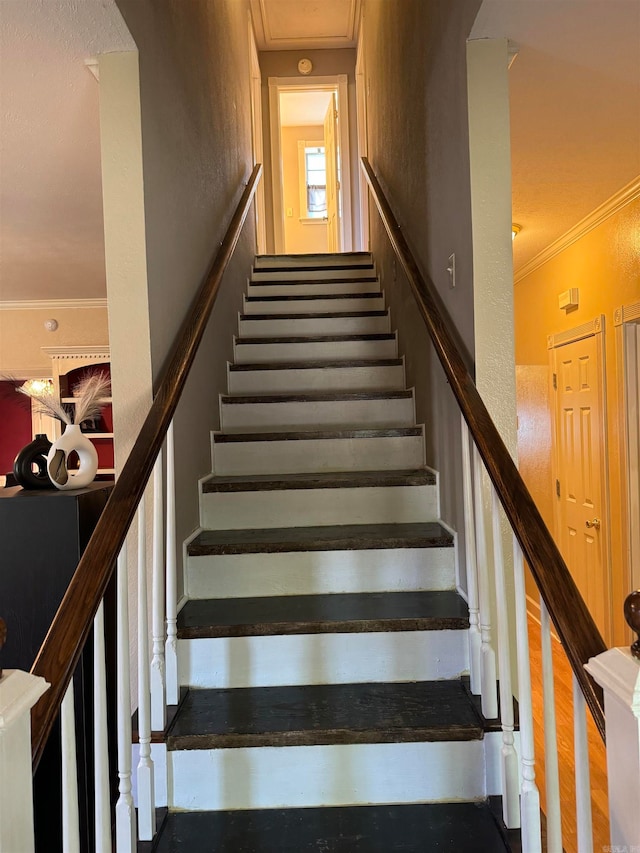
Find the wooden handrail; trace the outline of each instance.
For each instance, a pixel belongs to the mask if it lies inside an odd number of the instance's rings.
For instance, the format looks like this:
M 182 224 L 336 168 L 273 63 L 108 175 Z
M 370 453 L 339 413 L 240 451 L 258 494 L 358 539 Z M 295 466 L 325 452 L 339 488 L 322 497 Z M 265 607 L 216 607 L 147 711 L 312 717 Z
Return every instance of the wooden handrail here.
M 33 674 L 44 677 L 51 687 L 32 710 L 32 758 L 35 771 L 92 626 L 93 619 L 113 573 L 117 556 L 123 544 L 166 434 L 203 335 L 220 287 L 223 275 L 235 249 L 262 171 L 262 164 L 254 168 L 229 225 L 225 236 L 211 264 L 185 322 L 179 332 L 157 388 L 152 405 L 133 447 L 80 561 L 31 670 Z
M 362 158 L 362 167 L 392 246 L 405 272 L 436 352 L 512 528 L 534 577 L 601 736 L 605 739 L 603 699 L 601 688 L 594 683 L 583 667 L 589 659 L 603 652 L 607 648 L 592 617 L 585 604 L 551 534 L 545 524 L 484 403 L 466 366 L 435 296 L 436 290 L 432 280 L 423 276 L 367 158 Z

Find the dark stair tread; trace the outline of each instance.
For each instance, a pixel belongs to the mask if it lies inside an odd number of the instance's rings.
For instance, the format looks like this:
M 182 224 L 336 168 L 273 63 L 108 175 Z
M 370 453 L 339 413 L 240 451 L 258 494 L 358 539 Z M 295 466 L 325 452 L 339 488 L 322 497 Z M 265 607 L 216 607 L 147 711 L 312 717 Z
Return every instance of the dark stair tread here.
M 267 303 L 299 301 L 337 300 L 354 299 L 378 299 L 382 297 L 382 291 L 375 292 L 356 293 L 342 293 L 336 294 L 332 293 L 322 294 L 315 293 L 311 294 L 275 295 L 257 296 L 245 296 L 245 302 L 250 303 L 268 302 Z
M 178 615 L 178 638 L 183 639 L 222 637 L 290 635 L 295 634 L 382 632 L 439 630 L 462 630 L 468 628 L 468 607 L 455 590 L 443 591 L 352 593 L 340 593 L 224 599 L 194 599 L 187 602 Z
M 284 343 L 314 343 L 337 342 L 364 341 L 396 340 L 396 332 L 385 332 L 383 333 L 349 334 L 327 335 L 295 336 L 260 337 L 261 338 L 244 337 L 236 337 L 234 342 L 238 345 L 246 345 Z
M 433 853 L 508 853 L 511 849 L 487 802 L 457 802 L 402 805 L 382 805 L 216 812 L 186 812 L 169 814 L 155 850 L 159 853 L 250 853 L 387 853 Z
M 253 273 L 270 272 L 337 272 L 351 270 L 373 270 L 374 266 L 373 262 L 363 260 L 363 263 L 347 264 L 342 264 L 338 263 L 329 265 L 316 263 L 317 264 L 307 264 L 293 265 L 279 264 L 259 265 L 253 267 Z
M 188 554 L 192 556 L 203 556 L 211 554 L 270 553 L 297 551 L 354 550 L 410 548 L 453 547 L 453 536 L 436 522 L 418 522 L 418 523 L 339 525 L 285 528 L 218 530 L 203 530 L 188 546 Z
M 359 368 L 370 368 L 392 366 L 403 366 L 403 358 L 381 358 L 377 359 L 327 360 L 284 362 L 280 361 L 230 364 L 229 368 L 231 372 L 262 371 L 274 370 L 311 369 L 321 370 L 330 369 Z
M 358 318 L 385 317 L 388 315 L 388 309 L 379 309 L 381 310 L 360 311 L 328 312 L 283 313 L 273 314 L 240 314 L 240 321 L 288 320 L 323 319 Z
M 459 680 L 446 681 L 315 685 L 190 690 L 167 737 L 167 748 L 171 750 L 343 744 L 461 741 L 480 740 L 484 734 L 483 722 Z
M 389 437 L 422 436 L 423 432 L 420 426 L 413 427 L 402 427 L 359 429 L 345 429 L 306 431 L 297 432 L 291 431 L 266 432 L 258 433 L 234 433 L 214 432 L 214 441 L 220 443 L 251 442 L 277 441 L 286 440 L 361 439 Z
M 352 402 L 370 400 L 409 399 L 413 398 L 413 390 L 405 390 L 337 391 L 326 391 L 295 393 L 236 395 L 221 395 L 220 399 L 224 405 L 233 404 L 304 402 Z
M 355 472 L 249 475 L 227 476 L 212 475 L 203 484 L 203 493 L 266 490 L 358 488 L 436 485 L 436 475 L 426 468 L 408 471 L 377 471 Z

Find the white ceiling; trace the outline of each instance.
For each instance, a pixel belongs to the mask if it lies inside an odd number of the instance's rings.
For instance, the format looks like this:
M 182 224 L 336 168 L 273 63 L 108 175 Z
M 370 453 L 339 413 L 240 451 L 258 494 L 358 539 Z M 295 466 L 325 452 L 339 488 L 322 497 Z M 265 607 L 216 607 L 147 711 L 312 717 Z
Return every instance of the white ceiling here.
M 346 48 L 355 46 L 359 13 L 360 0 L 250 0 L 256 32 L 256 39 L 259 50 L 290 50 L 299 49 Z
M 332 93 L 328 91 L 305 91 L 303 92 L 280 92 L 280 120 L 281 126 L 322 126 Z
M 135 45 L 113 0 L 0 0 L 0 166 L 0 302 L 48 299 L 100 298 L 105 296 L 104 250 L 99 135 L 98 84 L 83 62 L 103 52 L 134 49 Z
M 516 271 L 640 174 L 640 0 L 484 0 L 470 37 L 474 38 L 507 37 L 519 51 L 509 72 L 512 146 L 513 221 L 523 226 L 513 245 Z

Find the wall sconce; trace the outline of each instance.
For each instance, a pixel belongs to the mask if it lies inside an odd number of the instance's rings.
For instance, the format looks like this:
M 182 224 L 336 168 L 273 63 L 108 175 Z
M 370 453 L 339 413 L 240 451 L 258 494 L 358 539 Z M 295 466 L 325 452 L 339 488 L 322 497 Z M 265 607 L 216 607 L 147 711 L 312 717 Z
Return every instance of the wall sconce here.
M 517 224 L 512 224 L 512 242 L 518 234 L 519 234 L 523 227 Z
M 558 302 L 560 310 L 571 311 L 569 310 L 574 310 L 579 307 L 579 288 L 571 288 L 558 295 Z

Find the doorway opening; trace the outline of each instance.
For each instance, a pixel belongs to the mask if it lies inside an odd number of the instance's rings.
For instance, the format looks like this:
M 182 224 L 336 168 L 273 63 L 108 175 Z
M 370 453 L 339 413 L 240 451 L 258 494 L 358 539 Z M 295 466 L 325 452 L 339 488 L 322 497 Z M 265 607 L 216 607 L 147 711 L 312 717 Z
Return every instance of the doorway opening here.
M 348 118 L 347 105 L 347 75 L 331 77 L 317 77 L 302 84 L 298 78 L 269 78 L 271 133 L 274 239 L 276 253 L 301 254 L 352 251 L 352 237 Z

